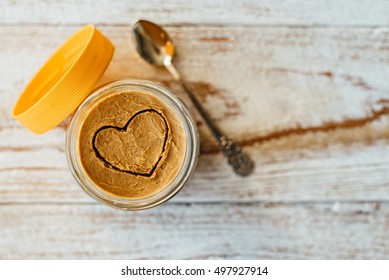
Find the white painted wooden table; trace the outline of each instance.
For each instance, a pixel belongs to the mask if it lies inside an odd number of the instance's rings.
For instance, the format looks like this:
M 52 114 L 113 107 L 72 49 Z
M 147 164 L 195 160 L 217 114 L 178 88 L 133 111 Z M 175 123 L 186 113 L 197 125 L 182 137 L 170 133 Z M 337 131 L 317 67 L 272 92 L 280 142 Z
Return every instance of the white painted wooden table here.
M 84 1 L 35 0 L 29 1 L 0 0 L 0 259 L 158 258 L 197 259 L 231 258 L 366 259 L 389 258 L 389 0 L 370 0 L 208 1 Z M 128 77 L 156 80 L 165 84 L 187 101 L 181 89 L 163 69 L 156 69 L 143 62 L 136 53 L 130 34 L 130 23 L 138 18 L 146 18 L 164 25 L 171 34 L 178 47 L 177 64 L 187 79 L 199 89 L 202 101 L 219 125 L 242 145 L 255 160 L 257 167 L 252 177 L 240 178 L 232 173 L 197 114 L 202 140 L 201 155 L 196 173 L 180 194 L 163 206 L 140 212 L 122 212 L 100 205 L 84 194 L 68 171 L 64 150 L 66 122 L 45 135 L 32 135 L 10 117 L 11 109 L 19 94 L 35 72 L 62 41 L 84 24 L 94 23 L 116 44 L 115 56 L 101 83 Z

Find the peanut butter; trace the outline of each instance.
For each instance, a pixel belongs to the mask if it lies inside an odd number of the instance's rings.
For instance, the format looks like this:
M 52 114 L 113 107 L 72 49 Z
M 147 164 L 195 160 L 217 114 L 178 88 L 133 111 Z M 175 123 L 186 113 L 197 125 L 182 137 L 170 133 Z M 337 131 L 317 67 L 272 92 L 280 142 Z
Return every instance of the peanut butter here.
M 105 191 L 121 197 L 133 199 L 143 198 L 155 194 L 167 186 L 177 175 L 184 160 L 186 148 L 186 136 L 180 120 L 171 107 L 162 100 L 157 97 L 147 93 L 131 91 L 114 93 L 96 104 L 88 114 L 81 127 L 79 143 L 79 150 L 81 162 L 86 173 L 95 184 Z

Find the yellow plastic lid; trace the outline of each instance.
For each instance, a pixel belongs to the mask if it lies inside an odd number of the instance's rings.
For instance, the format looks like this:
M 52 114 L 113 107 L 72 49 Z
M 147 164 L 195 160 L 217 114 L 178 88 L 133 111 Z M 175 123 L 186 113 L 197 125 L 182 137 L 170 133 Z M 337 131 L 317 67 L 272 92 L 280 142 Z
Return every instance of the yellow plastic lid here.
M 80 104 L 90 93 L 98 81 L 105 71 L 111 60 L 114 52 L 114 46 L 103 34 L 92 25 L 89 25 L 84 27 L 69 38 L 51 57 L 38 72 L 27 86 L 16 103 L 12 112 L 12 116 L 27 128 L 33 132 L 39 134 L 46 132 L 55 127 L 77 108 Z

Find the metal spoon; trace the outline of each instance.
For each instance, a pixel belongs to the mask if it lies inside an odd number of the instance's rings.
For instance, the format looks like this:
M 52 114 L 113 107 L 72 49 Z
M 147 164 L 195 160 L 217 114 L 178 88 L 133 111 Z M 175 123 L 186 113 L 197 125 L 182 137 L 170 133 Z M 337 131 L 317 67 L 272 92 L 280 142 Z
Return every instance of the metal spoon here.
M 173 43 L 168 34 L 159 26 L 149 21 L 143 20 L 139 20 L 134 24 L 133 29 L 134 35 L 137 45 L 137 50 L 141 57 L 151 64 L 158 66 L 164 66 L 169 71 L 176 81 L 180 82 L 193 103 L 199 112 L 215 138 L 218 142 L 223 153 L 234 170 L 238 175 L 245 176 L 249 175 L 254 170 L 254 163 L 242 149 L 232 140 L 225 135 L 214 123 L 192 91 L 182 79 L 180 74 L 172 63 L 175 48 Z

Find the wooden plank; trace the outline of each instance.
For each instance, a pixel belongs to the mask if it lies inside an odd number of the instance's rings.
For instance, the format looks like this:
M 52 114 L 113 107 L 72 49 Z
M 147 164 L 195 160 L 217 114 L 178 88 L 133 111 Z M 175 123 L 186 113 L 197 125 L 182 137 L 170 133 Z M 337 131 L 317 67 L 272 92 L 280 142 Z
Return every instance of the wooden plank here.
M 202 101 L 219 125 L 247 149 L 257 162 L 258 168 L 253 176 L 242 179 L 234 176 L 217 150 L 213 140 L 197 115 L 202 139 L 202 156 L 196 173 L 188 186 L 174 201 L 262 201 L 361 200 L 387 200 L 389 183 L 388 144 L 389 128 L 389 87 L 386 73 L 389 73 L 389 28 L 365 29 L 280 28 L 208 27 L 168 27 L 178 46 L 177 63 L 184 75 L 198 90 Z M 0 71 L 0 201 L 77 201 L 81 202 L 90 201 L 76 185 L 67 169 L 64 152 L 65 124 L 42 136 L 32 135 L 10 118 L 10 110 L 18 95 L 32 74 L 61 42 L 77 28 L 73 27 L 4 27 L 0 28 L 0 41 L 8 43 L 0 45 L 0 59 L 4 65 Z M 103 32 L 116 44 L 116 55 L 101 83 L 128 77 L 156 80 L 166 84 L 183 99 L 187 100 L 182 91 L 163 69 L 156 69 L 140 60 L 134 49 L 129 27 L 102 27 Z
M 329 204 L 254 204 L 250 205 L 218 204 L 167 205 L 151 210 L 131 213 L 113 210 L 99 205 L 0 205 L 0 259 L 183 259 L 213 259 L 217 258 L 230 259 L 387 259 L 389 255 L 389 205 L 385 203 L 352 203 L 348 204 L 333 203 Z
M 255 134 L 259 129 L 266 133 L 285 130 L 292 127 L 314 127 L 326 123 L 337 122 L 369 116 L 378 118 L 388 102 L 389 92 L 386 76 L 389 70 L 389 28 L 367 29 L 339 29 L 271 28 L 194 28 L 190 27 L 180 28 L 173 27 L 168 29 L 178 46 L 177 64 L 188 80 L 196 84 L 203 101 L 212 112 L 212 116 L 226 128 L 238 123 L 234 128 L 236 134 Z M 1 40 L 8 43 L 1 46 L 1 60 L 5 66 L 1 71 L 1 126 L 8 126 L 11 122 L 9 114 L 14 102 L 28 80 L 36 70 L 63 40 L 78 28 L 72 27 L 1 27 L 0 32 Z M 165 70 L 155 68 L 142 61 L 136 53 L 130 34 L 130 28 L 112 27 L 103 27 L 103 31 L 116 45 L 115 57 L 101 83 L 123 78 L 142 78 L 168 82 L 178 95 L 183 96 L 177 85 L 172 83 L 170 77 Z M 220 42 L 216 38 L 227 38 L 227 42 Z M 27 40 L 35 43 L 31 46 L 24 44 Z M 248 120 L 255 121 L 255 126 Z M 14 49 L 18 49 L 17 56 Z
M 82 24 L 86 23 L 105 24 L 119 24 L 126 25 L 138 18 L 147 18 L 165 24 L 214 24 L 277 25 L 326 25 L 367 26 L 388 25 L 389 4 L 387 0 L 370 1 L 366 0 L 353 1 L 343 0 L 319 0 L 313 1 L 303 0 L 295 1 L 269 0 L 243 1 L 223 0 L 205 1 L 207 0 L 187 1 L 178 0 L 163 2 L 157 0 L 145 1 L 114 1 L 100 0 L 90 1 L 86 0 L 66 1 L 56 0 L 52 1 L 38 0 L 28 1 L 2 0 L 1 5 L 1 11 L 0 24 Z
M 220 154 L 210 154 L 201 156 L 195 173 L 185 188 L 168 203 L 193 202 L 227 202 L 288 201 L 335 201 L 339 200 L 350 201 L 356 200 L 367 201 L 389 201 L 388 187 L 389 183 L 389 152 L 387 148 L 389 141 L 381 141 L 372 146 L 361 144 L 346 147 L 338 145 L 329 148 L 295 149 L 289 150 L 277 145 L 277 141 L 260 146 L 247 149 L 256 162 L 257 167 L 253 175 L 246 178 L 237 177 L 226 163 Z M 34 151 L 0 153 L 0 160 L 2 164 L 0 171 L 0 202 L 88 202 L 92 201 L 81 189 L 72 177 L 66 166 L 66 162 L 63 152 L 52 150 L 39 149 Z M 300 141 L 299 137 L 284 138 L 284 142 Z

